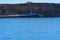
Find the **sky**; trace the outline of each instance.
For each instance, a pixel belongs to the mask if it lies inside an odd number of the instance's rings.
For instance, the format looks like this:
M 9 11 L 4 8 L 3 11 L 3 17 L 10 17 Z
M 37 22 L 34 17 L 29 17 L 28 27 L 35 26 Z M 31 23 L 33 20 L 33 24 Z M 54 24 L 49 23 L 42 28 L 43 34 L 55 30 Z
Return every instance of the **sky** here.
M 0 3 L 6 4 L 5 3 L 11 4 L 20 3 L 32 2 L 36 2 L 39 3 L 37 2 L 42 3 L 60 3 L 60 0 L 0 0 Z

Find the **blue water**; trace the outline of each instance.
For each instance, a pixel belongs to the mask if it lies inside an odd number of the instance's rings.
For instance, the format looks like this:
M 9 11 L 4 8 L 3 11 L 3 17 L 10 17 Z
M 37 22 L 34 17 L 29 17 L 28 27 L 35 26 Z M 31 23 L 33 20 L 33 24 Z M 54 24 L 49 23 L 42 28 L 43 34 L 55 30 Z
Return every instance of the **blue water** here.
M 0 18 L 0 40 L 60 40 L 60 18 Z

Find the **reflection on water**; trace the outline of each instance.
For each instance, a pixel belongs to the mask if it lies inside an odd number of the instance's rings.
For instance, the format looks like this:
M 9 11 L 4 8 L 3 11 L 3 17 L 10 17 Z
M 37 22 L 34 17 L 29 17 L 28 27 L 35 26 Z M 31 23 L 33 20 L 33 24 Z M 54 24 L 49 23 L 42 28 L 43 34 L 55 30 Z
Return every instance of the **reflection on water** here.
M 3 40 L 60 40 L 60 18 L 0 18 L 0 39 Z

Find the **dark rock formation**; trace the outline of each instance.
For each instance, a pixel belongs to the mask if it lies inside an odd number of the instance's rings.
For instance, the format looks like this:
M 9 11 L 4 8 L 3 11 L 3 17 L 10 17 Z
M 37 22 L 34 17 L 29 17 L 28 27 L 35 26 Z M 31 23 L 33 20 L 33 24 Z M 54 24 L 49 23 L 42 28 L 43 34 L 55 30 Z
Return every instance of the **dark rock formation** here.
M 0 4 L 0 15 L 8 15 L 12 14 L 10 15 L 15 14 L 13 15 L 18 14 L 20 15 L 21 14 L 27 14 L 32 11 L 32 13 L 37 13 L 39 15 L 43 15 L 43 17 L 60 17 L 60 4 L 48 3 L 25 3 L 21 4 Z

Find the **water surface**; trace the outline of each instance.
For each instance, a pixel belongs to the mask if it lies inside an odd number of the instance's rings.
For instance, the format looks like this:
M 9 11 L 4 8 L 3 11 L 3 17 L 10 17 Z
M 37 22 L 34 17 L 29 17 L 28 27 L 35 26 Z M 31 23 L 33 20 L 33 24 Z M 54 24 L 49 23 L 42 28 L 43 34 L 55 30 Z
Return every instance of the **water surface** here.
M 60 18 L 0 18 L 0 40 L 60 40 Z

